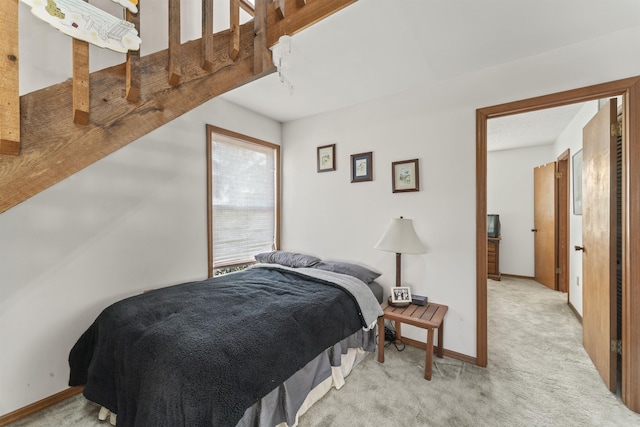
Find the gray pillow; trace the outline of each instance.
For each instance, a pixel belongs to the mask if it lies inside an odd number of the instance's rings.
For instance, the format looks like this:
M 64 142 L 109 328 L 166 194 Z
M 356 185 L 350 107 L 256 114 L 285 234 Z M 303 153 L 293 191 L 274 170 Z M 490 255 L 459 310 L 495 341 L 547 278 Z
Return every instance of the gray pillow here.
M 377 281 L 373 281 L 367 284 L 380 304 L 382 304 L 383 300 L 383 288 Z
M 298 253 L 283 251 L 275 251 L 271 252 L 263 253 L 255 255 L 256 262 L 265 263 L 278 264 L 294 268 L 305 267 L 310 267 L 321 261 L 319 258 L 312 256 Z
M 337 261 L 321 261 L 313 266 L 313 268 L 349 275 L 357 278 L 366 283 L 370 283 L 379 277 L 381 274 L 366 267 L 356 264 Z

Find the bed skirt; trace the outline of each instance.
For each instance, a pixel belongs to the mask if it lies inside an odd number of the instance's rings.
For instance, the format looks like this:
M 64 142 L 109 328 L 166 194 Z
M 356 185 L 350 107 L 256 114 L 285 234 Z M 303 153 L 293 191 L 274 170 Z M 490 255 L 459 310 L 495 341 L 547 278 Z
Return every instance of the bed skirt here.
M 274 389 L 259 401 L 246 410 L 236 427 L 293 427 L 297 426 L 299 418 L 316 402 L 333 388 L 340 389 L 345 383 L 345 378 L 350 374 L 351 370 L 369 354 L 375 352 L 376 346 L 376 328 L 368 331 L 360 330 L 324 351 L 300 370 L 287 379 L 284 383 Z M 104 407 L 99 411 L 99 419 L 104 420 L 109 416 L 111 425 L 116 425 L 117 416 Z

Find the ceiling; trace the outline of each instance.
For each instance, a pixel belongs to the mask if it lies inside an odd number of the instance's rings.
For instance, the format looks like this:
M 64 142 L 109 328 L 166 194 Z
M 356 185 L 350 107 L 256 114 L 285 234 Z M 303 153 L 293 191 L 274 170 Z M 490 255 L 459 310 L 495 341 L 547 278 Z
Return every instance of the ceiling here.
M 491 119 L 487 121 L 487 147 L 489 151 L 493 151 L 539 145 L 552 144 L 564 130 L 584 104 L 580 103 L 566 106 L 546 109 L 533 112 Z
M 585 41 L 638 25 L 640 18 L 640 0 L 413 0 L 360 0 L 292 37 L 291 52 L 284 61 L 284 76 L 293 85 L 290 92 L 276 73 L 241 87 L 221 97 L 282 123 L 353 105 L 421 86 L 437 84 L 456 77 Z M 504 148 L 553 142 L 580 107 L 570 106 L 561 108 L 556 112 L 538 112 L 490 121 L 489 144 Z

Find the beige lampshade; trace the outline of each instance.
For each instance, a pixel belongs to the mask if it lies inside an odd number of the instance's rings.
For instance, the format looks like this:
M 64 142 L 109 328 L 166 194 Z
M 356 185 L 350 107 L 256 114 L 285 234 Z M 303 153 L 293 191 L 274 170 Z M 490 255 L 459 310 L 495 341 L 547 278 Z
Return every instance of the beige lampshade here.
M 418 254 L 426 253 L 426 249 L 420 240 L 415 231 L 412 220 L 402 218 L 392 218 L 384 234 L 374 247 L 380 250 L 397 253 Z

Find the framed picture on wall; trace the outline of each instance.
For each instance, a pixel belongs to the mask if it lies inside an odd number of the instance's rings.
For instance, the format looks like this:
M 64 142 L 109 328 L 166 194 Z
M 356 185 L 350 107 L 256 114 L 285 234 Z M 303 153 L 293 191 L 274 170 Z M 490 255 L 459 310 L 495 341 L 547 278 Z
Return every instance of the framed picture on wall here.
M 394 162 L 392 164 L 392 185 L 393 193 L 419 191 L 419 166 L 418 159 L 409 160 Z
M 336 170 L 335 159 L 335 152 L 336 144 L 330 144 L 332 145 L 321 146 L 317 148 L 317 172 L 323 172 L 334 171 Z
M 582 150 L 580 150 L 574 154 L 572 158 L 572 169 L 573 191 L 573 211 L 574 215 L 582 215 Z
M 373 181 L 373 175 L 372 152 L 366 152 L 368 153 L 363 153 L 351 155 L 351 181 L 352 183 L 368 181 Z

